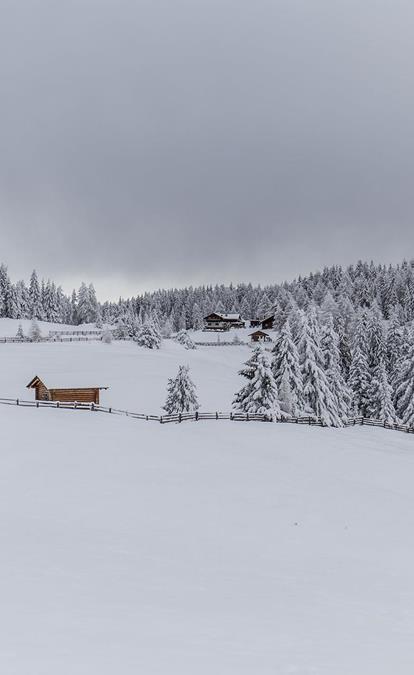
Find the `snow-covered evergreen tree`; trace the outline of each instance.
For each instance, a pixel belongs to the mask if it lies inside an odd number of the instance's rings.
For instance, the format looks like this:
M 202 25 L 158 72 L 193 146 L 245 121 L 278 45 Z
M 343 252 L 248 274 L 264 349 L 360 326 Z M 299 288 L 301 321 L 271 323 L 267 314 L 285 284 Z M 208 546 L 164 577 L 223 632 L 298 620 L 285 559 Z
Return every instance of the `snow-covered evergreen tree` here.
M 383 360 L 377 367 L 372 378 L 371 385 L 369 405 L 369 414 L 372 418 L 391 423 L 396 422 L 396 414 L 393 402 L 393 391 L 391 386 L 388 381 L 388 377 L 385 363 Z
M 22 324 L 19 324 L 18 329 L 16 334 L 16 338 L 21 339 L 19 340 L 24 340 L 25 338 L 22 326 Z
M 31 318 L 42 319 L 43 315 L 43 310 L 41 302 L 41 293 L 38 279 L 37 275 L 36 270 L 33 270 L 30 281 L 29 291 L 31 315 Z
M 187 349 L 196 349 L 196 346 L 187 331 L 183 330 L 182 330 L 177 333 L 177 334 L 175 338 L 175 341 L 182 345 Z
M 404 332 L 403 336 L 404 344 L 403 342 L 404 356 L 398 367 L 394 385 L 395 389 L 394 402 L 396 412 L 402 423 L 410 426 L 414 426 L 414 335 L 412 330 Z
M 273 358 L 272 368 L 279 394 L 280 409 L 289 416 L 298 416 L 302 414 L 303 410 L 303 384 L 299 361 L 299 356 L 297 348 L 292 338 L 289 320 L 287 321 L 278 334 L 276 338 L 275 344 L 272 350 Z
M 192 313 L 192 326 L 193 330 L 198 330 L 202 329 L 204 324 L 203 320 L 203 316 L 200 307 L 196 301 L 193 306 Z
M 324 369 L 324 358 L 321 346 L 321 339 L 315 306 L 310 306 L 304 318 L 299 346 L 299 355 L 303 384 L 303 396 L 308 412 L 321 420 L 323 424 L 330 426 L 342 426 L 342 420 L 337 407 L 337 403 L 330 390 L 328 381 Z
M 36 318 L 33 318 L 31 324 L 29 335 L 31 341 L 36 342 L 37 342 L 41 339 L 42 335 L 40 328 L 37 322 Z
M 248 380 L 247 384 L 236 394 L 233 403 L 233 408 L 238 411 L 248 413 L 254 413 L 264 415 L 270 422 L 281 418 L 281 412 L 278 399 L 278 393 L 277 386 L 272 371 L 270 359 L 267 353 L 260 346 L 255 348 L 252 358 L 245 364 L 246 368 L 240 371 Z
M 161 345 L 161 336 L 159 332 L 152 321 L 148 320 L 150 321 L 145 322 L 140 329 L 136 338 L 136 342 L 139 346 L 144 347 L 150 349 L 159 349 Z
M 110 329 L 106 328 L 105 328 L 102 333 L 102 342 L 106 344 L 111 344 L 112 342 L 112 333 Z
M 352 405 L 354 414 L 365 417 L 369 416 L 369 409 L 372 375 L 368 360 L 368 352 L 369 344 L 367 338 L 367 325 L 368 321 L 366 311 L 360 311 L 355 321 L 354 328 L 353 342 L 351 352 L 351 363 L 349 375 L 348 384 L 353 394 L 353 400 Z
M 175 378 L 169 378 L 167 388 L 167 397 L 166 402 L 163 408 L 168 414 L 175 414 L 199 410 L 199 406 L 195 386 L 190 377 L 189 366 L 181 365 Z
M 337 412 L 342 422 L 346 421 L 349 415 L 351 403 L 351 393 L 346 383 L 341 370 L 341 355 L 339 347 L 339 337 L 334 328 L 334 321 L 331 314 L 325 321 L 321 329 L 321 345 L 323 356 L 324 368 L 327 380 L 328 386 L 335 402 Z

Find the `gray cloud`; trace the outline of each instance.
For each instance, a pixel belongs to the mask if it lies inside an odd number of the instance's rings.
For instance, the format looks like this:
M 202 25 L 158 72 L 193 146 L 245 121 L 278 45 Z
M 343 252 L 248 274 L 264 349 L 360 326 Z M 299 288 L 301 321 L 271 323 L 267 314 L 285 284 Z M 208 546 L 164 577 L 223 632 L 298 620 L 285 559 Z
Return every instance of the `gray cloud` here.
M 27 276 L 33 266 L 69 287 L 83 278 L 96 280 L 101 294 L 135 293 L 148 288 L 201 282 L 278 281 L 326 264 L 353 262 L 359 257 L 390 261 L 412 256 L 414 239 L 412 220 L 414 86 L 412 26 L 414 10 L 409 1 L 299 0 L 63 0 L 0 0 L 0 258 L 8 262 L 12 276 Z

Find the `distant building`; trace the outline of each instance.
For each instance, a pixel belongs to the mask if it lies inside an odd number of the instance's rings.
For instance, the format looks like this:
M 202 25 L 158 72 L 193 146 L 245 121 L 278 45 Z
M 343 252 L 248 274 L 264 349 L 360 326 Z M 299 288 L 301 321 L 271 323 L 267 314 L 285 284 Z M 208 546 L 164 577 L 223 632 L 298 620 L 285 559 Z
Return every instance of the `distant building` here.
M 261 326 L 262 321 L 260 320 L 262 319 L 251 319 L 249 323 L 251 328 L 255 328 L 256 327 Z
M 232 328 L 245 328 L 245 321 L 242 319 L 240 314 L 234 314 L 220 313 L 214 312 L 203 318 L 204 324 L 204 330 L 206 331 L 210 330 L 219 331 L 226 331 Z
M 35 389 L 35 400 L 44 401 L 74 402 L 99 404 L 100 395 L 99 394 L 100 390 L 107 389 L 109 387 L 98 386 L 100 387 L 79 386 L 79 375 L 75 378 L 73 385 L 69 382 L 69 378 L 63 375 L 58 383 L 48 378 L 48 386 L 36 375 L 28 384 L 27 388 Z
M 270 342 L 272 341 L 270 335 L 265 332 L 261 330 L 258 330 L 250 334 L 250 338 L 252 342 Z
M 273 328 L 274 326 L 275 316 L 276 315 L 272 314 L 263 319 L 261 322 L 261 328 L 264 330 L 268 330 Z

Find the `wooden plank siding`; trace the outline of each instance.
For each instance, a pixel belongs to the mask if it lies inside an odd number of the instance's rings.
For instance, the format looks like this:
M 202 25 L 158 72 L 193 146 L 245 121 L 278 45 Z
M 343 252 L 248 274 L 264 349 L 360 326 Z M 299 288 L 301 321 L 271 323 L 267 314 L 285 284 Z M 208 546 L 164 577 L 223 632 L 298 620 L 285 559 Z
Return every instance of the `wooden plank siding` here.
M 99 404 L 99 389 L 91 388 L 74 388 L 72 389 L 50 389 L 49 392 L 51 401 L 71 402 L 75 401 L 85 403 L 92 403 Z
M 67 402 L 92 403 L 99 405 L 100 401 L 100 389 L 107 389 L 107 387 L 55 387 L 51 388 L 46 386 L 44 382 L 36 375 L 28 384 L 27 388 L 35 389 L 35 399 L 38 401 Z

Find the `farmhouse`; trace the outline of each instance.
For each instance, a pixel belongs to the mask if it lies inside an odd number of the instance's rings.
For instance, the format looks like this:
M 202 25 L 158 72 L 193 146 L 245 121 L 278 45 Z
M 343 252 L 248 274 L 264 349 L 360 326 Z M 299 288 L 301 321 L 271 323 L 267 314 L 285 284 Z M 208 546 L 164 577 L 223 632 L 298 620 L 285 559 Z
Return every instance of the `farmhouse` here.
M 210 330 L 219 331 L 226 331 L 232 328 L 245 328 L 245 321 L 242 319 L 240 314 L 235 314 L 221 313 L 213 312 L 204 318 L 204 331 Z
M 44 401 L 74 402 L 99 404 L 100 398 L 99 390 L 108 389 L 108 387 L 98 386 L 80 386 L 79 377 L 78 375 L 72 383 L 68 380 L 73 379 L 63 375 L 60 381 L 54 381 L 54 378 L 47 378 L 47 385 L 36 375 L 28 384 L 26 388 L 35 389 L 35 400 Z
M 250 334 L 251 341 L 254 342 L 270 342 L 272 341 L 270 335 L 265 332 L 261 330 L 257 330 Z

